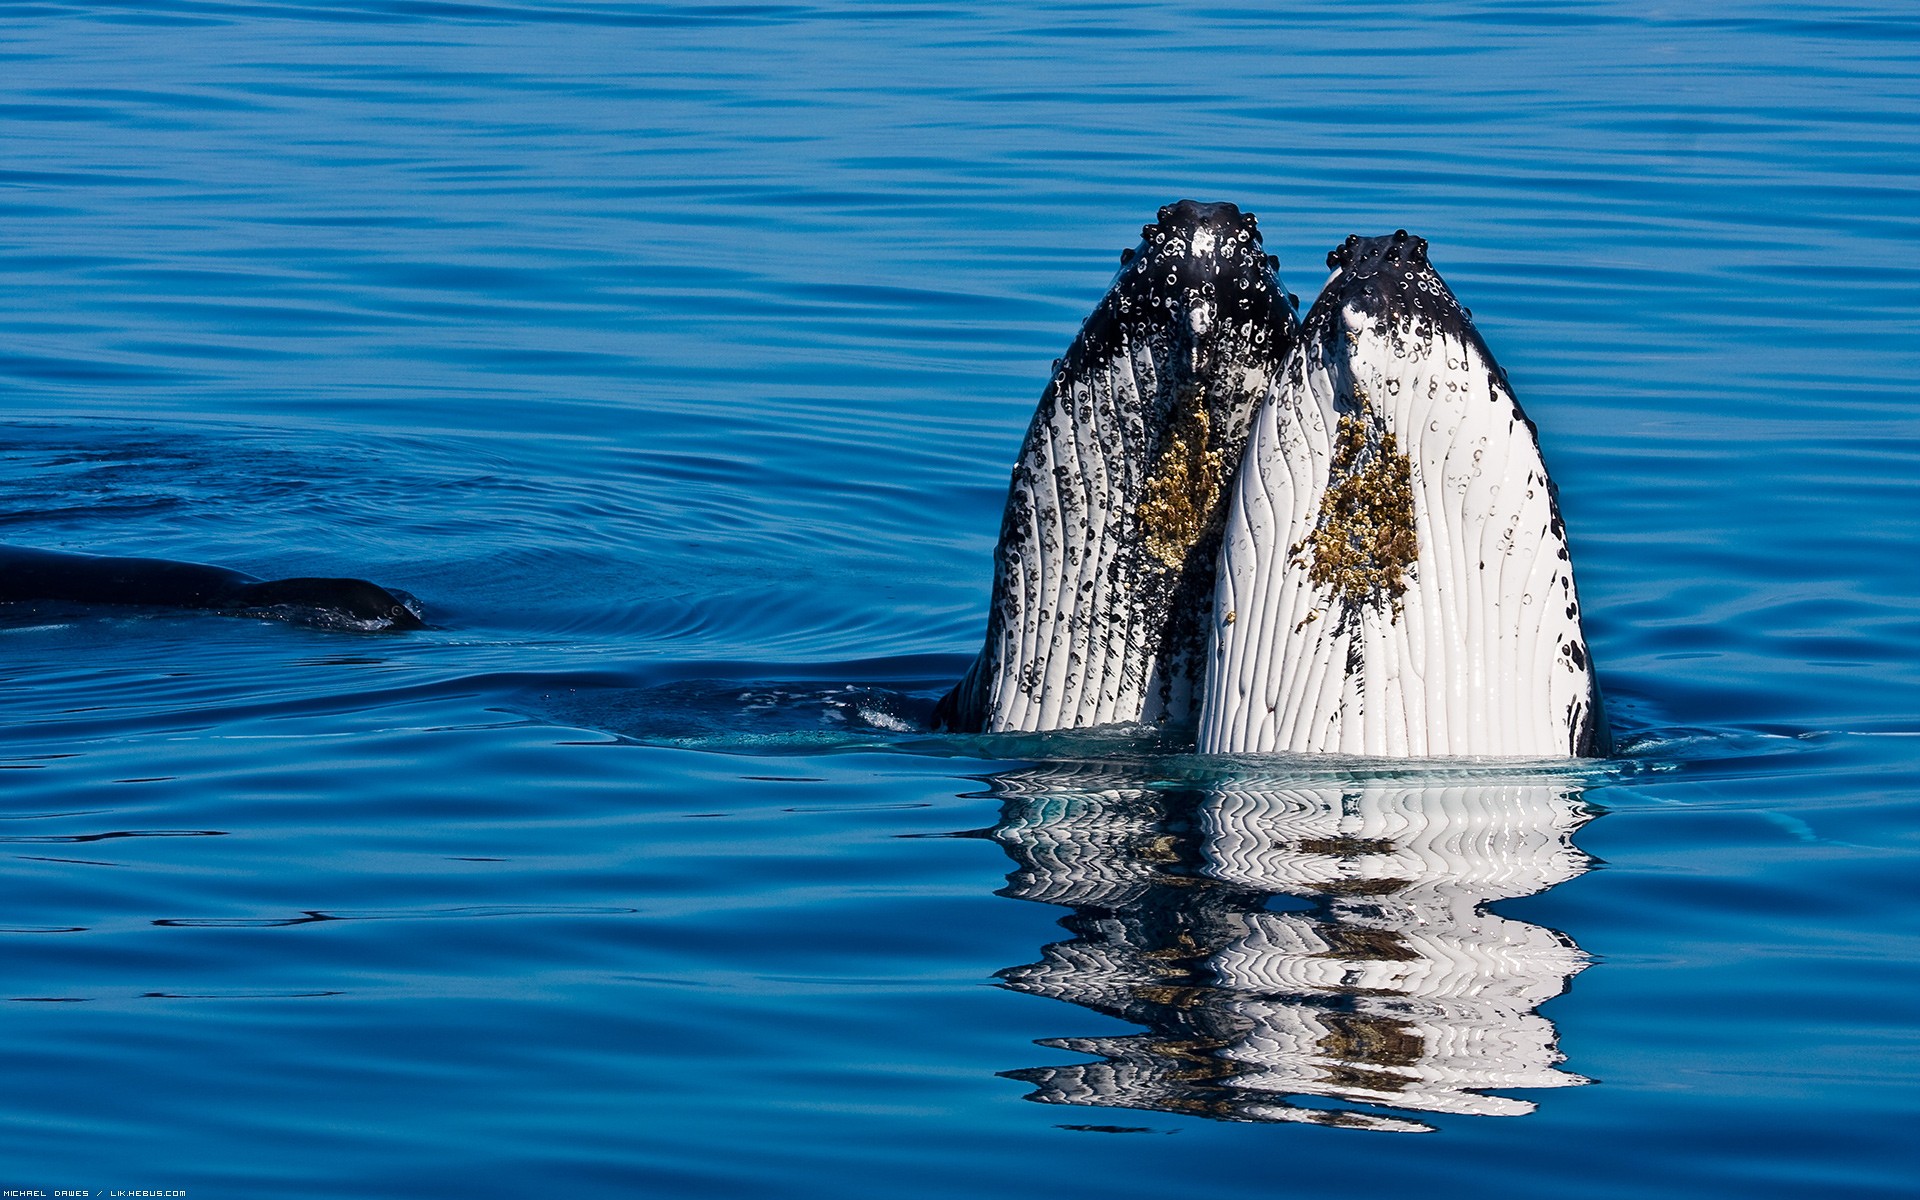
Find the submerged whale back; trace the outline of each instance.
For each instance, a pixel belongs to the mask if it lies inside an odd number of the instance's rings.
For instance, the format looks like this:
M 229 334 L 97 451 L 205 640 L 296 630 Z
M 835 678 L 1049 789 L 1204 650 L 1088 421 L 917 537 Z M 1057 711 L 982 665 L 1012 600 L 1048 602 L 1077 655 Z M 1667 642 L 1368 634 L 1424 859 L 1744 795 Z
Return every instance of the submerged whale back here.
M 424 629 L 421 619 L 400 597 L 369 581 L 352 578 L 297 578 L 265 580 L 219 566 L 152 558 L 100 556 L 0 546 L 0 602 L 167 607 L 232 612 L 283 609 L 311 612 L 320 622 L 372 629 Z
M 1426 259 L 1425 242 L 1402 233 L 1348 242 L 1328 257 L 1335 272 L 1304 323 L 1302 337 L 1257 416 L 1232 500 L 1211 620 L 1212 648 L 1199 732 L 1201 752 L 1338 752 L 1380 755 L 1588 755 L 1604 750 L 1604 730 L 1564 530 L 1533 429 L 1466 313 Z
M 1206 619 L 1228 489 L 1241 457 L 1249 422 L 1295 336 L 1295 310 L 1264 251 L 1254 219 L 1231 205 L 1182 201 L 1162 209 L 1063 359 L 1039 403 L 1014 468 L 997 548 L 986 644 L 963 680 L 938 708 L 935 723 L 959 731 L 1037 730 L 1134 721 L 1190 722 L 1205 666 Z

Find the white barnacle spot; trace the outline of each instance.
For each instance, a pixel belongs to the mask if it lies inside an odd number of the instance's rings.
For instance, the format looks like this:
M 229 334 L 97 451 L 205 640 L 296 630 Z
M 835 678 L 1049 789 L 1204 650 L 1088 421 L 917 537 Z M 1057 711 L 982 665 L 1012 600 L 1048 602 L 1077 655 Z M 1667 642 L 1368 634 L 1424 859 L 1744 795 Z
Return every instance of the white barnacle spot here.
M 1212 328 L 1215 316 L 1215 309 L 1211 303 L 1203 301 L 1194 304 L 1189 313 L 1189 321 L 1192 332 L 1196 337 L 1204 337 Z
M 1201 227 L 1194 231 L 1191 241 L 1191 254 L 1197 257 L 1210 255 L 1214 253 L 1216 242 L 1216 234 L 1211 228 Z

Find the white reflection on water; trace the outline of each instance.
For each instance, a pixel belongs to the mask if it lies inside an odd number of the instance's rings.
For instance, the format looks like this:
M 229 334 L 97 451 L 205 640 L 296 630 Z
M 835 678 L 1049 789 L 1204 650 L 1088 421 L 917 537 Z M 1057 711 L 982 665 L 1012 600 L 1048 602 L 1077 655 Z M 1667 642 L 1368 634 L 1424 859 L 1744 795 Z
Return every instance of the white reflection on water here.
M 1072 939 L 1047 946 L 1040 962 L 999 973 L 1008 988 L 1079 1004 L 1142 1026 L 1145 1033 L 1046 1039 L 1043 1045 L 1090 1055 L 1099 1061 L 1007 1072 L 1035 1086 L 1029 1098 L 1040 1102 L 1141 1108 L 1238 1120 L 1314 1122 L 1392 1131 L 1428 1130 L 1424 1122 L 1382 1111 L 1518 1116 L 1536 1105 L 1496 1091 L 1577 1085 L 1588 1081 L 1561 1068 L 1555 1028 L 1536 1008 L 1563 991 L 1590 959 L 1557 931 L 1486 911 L 1492 901 L 1538 893 L 1583 873 L 1593 861 L 1571 843 L 1573 834 L 1591 816 L 1570 780 L 1494 775 L 1432 783 L 1359 779 L 1334 784 L 1247 775 L 1176 788 L 1103 766 L 1033 768 L 994 779 L 1003 812 L 991 835 L 1017 863 L 1001 895 L 1071 907 Z M 1281 895 L 1306 904 L 1271 905 Z

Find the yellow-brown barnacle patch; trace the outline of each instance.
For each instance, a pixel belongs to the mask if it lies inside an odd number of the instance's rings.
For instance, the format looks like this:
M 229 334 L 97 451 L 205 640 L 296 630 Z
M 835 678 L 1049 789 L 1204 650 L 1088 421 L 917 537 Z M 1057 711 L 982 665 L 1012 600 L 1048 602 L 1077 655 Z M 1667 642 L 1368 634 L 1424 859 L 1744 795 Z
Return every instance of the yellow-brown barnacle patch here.
M 1363 399 L 1360 413 L 1342 415 L 1335 433 L 1332 469 L 1313 533 L 1289 549 L 1295 561 L 1307 567 L 1310 580 L 1348 607 L 1388 600 L 1394 620 L 1401 615 L 1408 570 L 1419 556 L 1409 458 L 1398 450 L 1396 436 L 1373 418 Z
M 1155 1049 L 1165 1056 L 1193 1063 L 1211 1063 L 1220 1061 L 1220 1053 L 1234 1044 L 1226 1039 L 1199 1037 L 1159 1039 L 1155 1044 Z
M 1162 1007 L 1178 1009 L 1192 1009 L 1208 998 L 1208 990 L 1199 987 L 1156 984 L 1137 985 L 1133 990 L 1135 995 L 1148 1002 Z
M 1382 1015 L 1331 1011 L 1321 1015 L 1320 1019 L 1326 1031 L 1316 1046 L 1326 1055 L 1349 1063 L 1360 1062 L 1381 1066 L 1412 1066 L 1417 1064 L 1425 1051 L 1424 1039 L 1415 1027 Z
M 1211 445 L 1211 425 L 1204 394 L 1184 395 L 1167 440 L 1143 489 L 1144 495 L 1136 514 L 1149 552 L 1170 569 L 1184 567 L 1189 553 L 1221 518 L 1221 496 L 1224 490 L 1225 456 Z
M 1358 962 L 1406 962 L 1419 960 L 1420 954 L 1409 945 L 1405 935 L 1394 929 L 1352 925 L 1330 925 L 1320 930 L 1328 948 L 1310 957 L 1340 959 Z M 1399 880 L 1403 889 L 1407 883 Z
M 1337 1062 L 1321 1066 L 1316 1083 L 1329 1090 L 1347 1091 L 1360 1090 L 1388 1093 L 1405 1090 L 1413 1086 L 1416 1080 L 1405 1075 L 1385 1070 L 1375 1070 L 1343 1062 Z

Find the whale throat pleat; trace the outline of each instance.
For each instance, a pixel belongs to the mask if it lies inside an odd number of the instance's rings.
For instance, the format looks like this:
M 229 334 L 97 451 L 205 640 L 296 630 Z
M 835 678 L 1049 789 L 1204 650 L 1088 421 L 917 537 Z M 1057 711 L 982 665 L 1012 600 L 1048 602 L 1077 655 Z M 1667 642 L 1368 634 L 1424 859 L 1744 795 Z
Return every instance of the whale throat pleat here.
M 1014 467 L 998 543 L 985 644 L 967 674 L 936 710 L 935 723 L 960 731 L 1046 730 L 1131 721 L 1191 725 L 1206 663 L 1206 623 L 1226 508 L 1250 423 L 1297 331 L 1295 314 L 1251 219 L 1232 205 L 1183 202 L 1163 208 L 1057 367 L 1033 417 Z
M 1385 756 L 1495 755 L 1560 756 L 1599 753 L 1604 735 L 1565 534 L 1535 434 L 1466 314 L 1425 260 L 1423 242 L 1400 238 L 1353 239 L 1256 417 L 1228 513 L 1211 625 L 1210 662 L 1198 737 L 1201 752 L 1329 752 Z

